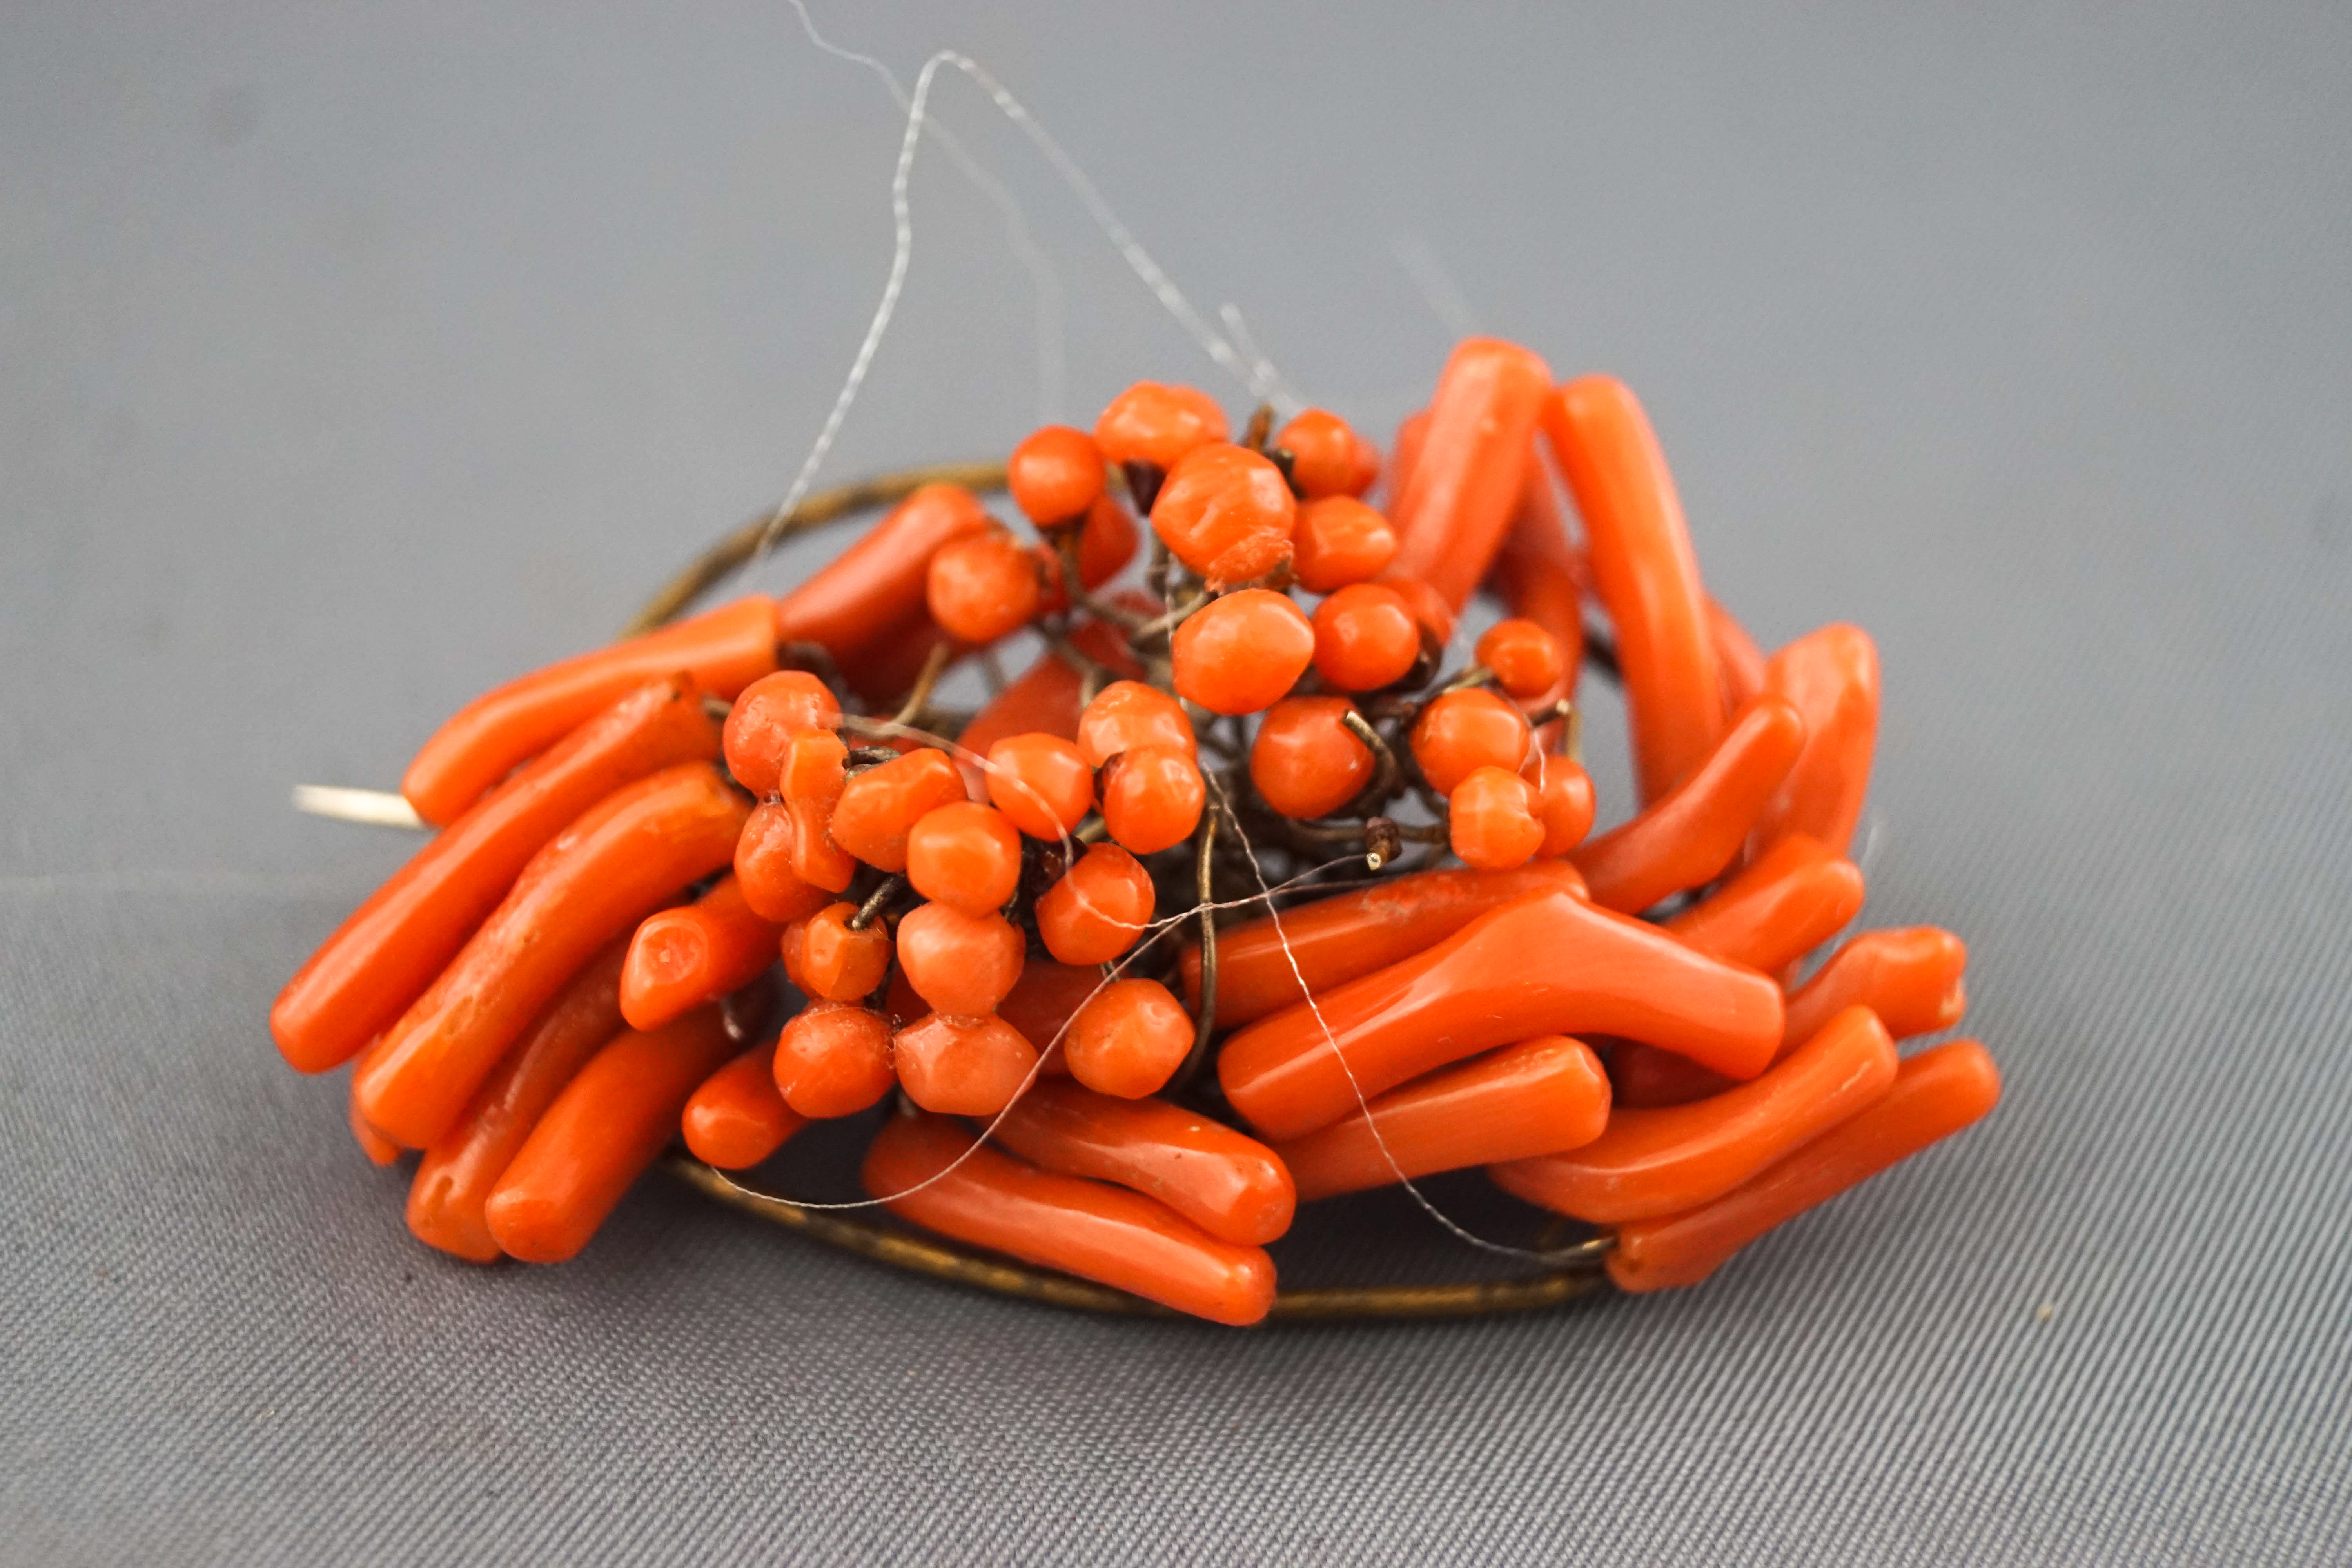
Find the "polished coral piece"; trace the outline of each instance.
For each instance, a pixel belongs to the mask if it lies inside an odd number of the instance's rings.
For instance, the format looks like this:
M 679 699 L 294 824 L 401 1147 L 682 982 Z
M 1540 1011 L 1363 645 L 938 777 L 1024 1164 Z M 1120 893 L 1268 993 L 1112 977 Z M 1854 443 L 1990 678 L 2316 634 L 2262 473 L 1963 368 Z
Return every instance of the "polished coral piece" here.
M 1419 1078 L 1377 1097 L 1335 1123 L 1276 1147 L 1305 1199 L 1324 1197 L 1443 1171 L 1579 1148 L 1601 1135 L 1611 1111 L 1610 1081 L 1591 1050 L 1580 1041 L 1555 1034 L 1516 1044 Z
M 357 1083 L 360 1103 L 370 1122 L 410 1147 L 428 1146 L 449 1129 L 473 1093 L 535 1016 L 598 949 L 673 898 L 682 887 L 726 864 L 749 813 L 748 803 L 707 763 L 679 764 L 625 787 L 583 816 L 536 855 L 507 896 L 425 994 L 394 1025 Z
M 1213 1237 L 1159 1201 L 1108 1184 L 1049 1173 L 985 1147 L 974 1151 L 971 1135 L 937 1118 L 900 1119 L 887 1123 L 866 1157 L 862 1177 L 866 1190 L 899 1215 L 943 1234 L 1109 1285 L 1213 1321 L 1243 1326 L 1262 1320 L 1273 1303 L 1276 1270 L 1264 1251 Z
M 1617 1223 L 1679 1213 L 1709 1202 L 1881 1098 L 1894 1083 L 1898 1061 L 1888 1032 L 1865 1007 L 1842 1012 L 1805 1044 L 1756 1079 L 1699 1101 L 1666 1109 L 1614 1110 L 1602 1135 L 1576 1151 L 1496 1166 L 1492 1174 L 1507 1191 L 1560 1213 L 1599 1223 Z
M 1902 1062 L 1893 1087 L 1874 1104 L 1721 1197 L 1677 1215 L 1624 1225 L 1608 1263 L 1610 1277 L 1621 1289 L 1635 1292 L 1699 1283 L 1741 1247 L 1775 1226 L 1976 1121 L 1990 1110 L 2000 1095 L 1999 1074 L 1980 1043 L 1963 1039 L 1923 1052 Z
M 1292 1139 L 1338 1120 L 1364 1098 L 1477 1051 L 1540 1034 L 1596 1032 L 1646 1040 L 1741 1077 L 1751 1077 L 1768 1063 L 1782 1030 L 1782 1001 L 1779 988 L 1760 975 L 1704 957 L 1655 928 L 1596 908 L 1565 892 L 1535 894 L 1484 915 L 1427 952 L 1248 1026 L 1228 1042 L 1219 1058 L 1219 1077 L 1234 1107 L 1270 1137 Z
M 1586 529 L 1593 585 L 1615 628 L 1641 799 L 1654 802 L 1688 776 L 1712 748 L 1724 725 L 1724 707 L 1698 571 L 1676 489 L 1645 413 L 1629 387 L 1608 376 L 1587 376 L 1560 386 L 1543 405 L 1544 431 L 1572 491 Z

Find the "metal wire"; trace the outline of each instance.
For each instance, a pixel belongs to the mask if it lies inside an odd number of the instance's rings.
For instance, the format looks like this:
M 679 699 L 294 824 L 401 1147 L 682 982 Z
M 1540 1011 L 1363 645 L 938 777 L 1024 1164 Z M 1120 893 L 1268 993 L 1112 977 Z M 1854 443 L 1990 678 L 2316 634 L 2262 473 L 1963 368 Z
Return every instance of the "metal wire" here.
M 966 1250 L 882 1224 L 823 1212 L 748 1187 L 689 1154 L 673 1151 L 664 1167 L 692 1187 L 719 1202 L 831 1246 L 906 1271 L 1042 1304 L 1119 1315 L 1175 1317 L 1170 1310 L 1105 1286 Z M 1601 1265 L 1614 1237 L 1606 1232 L 1544 1255 L 1552 1267 L 1524 1277 L 1444 1285 L 1341 1287 L 1277 1292 L 1267 1321 L 1278 1322 L 1423 1319 L 1493 1315 L 1553 1308 L 1599 1289 L 1607 1280 Z M 898 469 L 814 493 L 782 518 L 765 512 L 708 548 L 657 592 L 624 629 L 624 636 L 641 634 L 675 619 L 698 598 L 773 543 L 876 507 L 895 503 L 928 483 L 949 483 L 988 493 L 1005 488 L 1004 465 L 981 462 Z M 1204 831 L 1199 855 L 1204 869 L 1213 838 Z

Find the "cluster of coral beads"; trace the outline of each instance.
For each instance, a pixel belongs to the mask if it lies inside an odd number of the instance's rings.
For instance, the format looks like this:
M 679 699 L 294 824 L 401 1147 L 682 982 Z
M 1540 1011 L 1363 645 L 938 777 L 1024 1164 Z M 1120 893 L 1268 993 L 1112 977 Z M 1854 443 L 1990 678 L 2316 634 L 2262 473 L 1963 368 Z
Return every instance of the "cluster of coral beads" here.
M 886 1110 L 861 1172 L 867 1192 L 909 1223 L 1227 1323 L 1256 1321 L 1276 1291 L 1268 1254 L 1301 1201 L 1471 1166 L 1538 1205 L 1607 1229 L 1611 1275 L 1628 1290 L 1696 1282 L 1763 1231 L 1981 1116 L 1998 1092 L 1990 1060 L 1969 1040 L 1898 1057 L 1894 1043 L 1958 1021 L 1966 950 L 1931 927 L 1864 932 L 1801 970 L 1859 911 L 1864 882 L 1845 853 L 1867 784 L 1879 693 L 1868 637 L 1831 626 L 1765 657 L 1705 590 L 1658 445 L 1630 391 L 1602 376 L 1560 384 L 1524 348 L 1464 342 L 1386 459 L 1335 415 L 1307 410 L 1276 431 L 1263 410 L 1235 442 L 1220 407 L 1192 389 L 1139 383 L 1085 430 L 1037 430 L 1006 465 L 1023 533 L 950 485 L 917 489 L 825 568 L 781 598 L 756 595 L 527 676 L 467 704 L 417 753 L 403 789 L 440 834 L 337 931 L 280 994 L 271 1026 L 289 1060 L 313 1072 L 353 1059 L 352 1128 L 380 1161 L 421 1149 L 407 1210 L 415 1235 L 458 1257 L 570 1258 L 673 1138 L 719 1168 L 759 1165 L 811 1121 Z M 1589 612 L 1609 623 L 1639 791 L 1631 816 L 1598 837 L 1573 709 Z M 973 713 L 943 707 L 936 681 L 957 660 L 1034 632 L 1043 651 Z M 1455 618 L 1483 591 L 1508 613 L 1454 660 Z M 802 1001 L 782 1023 L 759 1024 L 777 963 Z

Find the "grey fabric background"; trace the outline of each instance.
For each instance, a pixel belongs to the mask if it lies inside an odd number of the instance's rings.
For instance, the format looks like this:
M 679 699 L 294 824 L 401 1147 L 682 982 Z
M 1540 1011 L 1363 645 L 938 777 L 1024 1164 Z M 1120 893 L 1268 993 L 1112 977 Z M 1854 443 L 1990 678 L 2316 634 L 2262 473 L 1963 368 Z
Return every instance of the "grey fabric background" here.
M 1381 432 L 1424 395 L 1459 316 L 1637 384 L 1675 461 L 1712 585 L 1769 643 L 1845 617 L 1879 637 L 1889 705 L 1874 804 L 1871 921 L 1946 923 L 1972 942 L 1972 1024 L 2004 1065 L 2008 1099 L 1988 1124 L 1756 1247 L 1705 1289 L 1509 1321 L 1251 1333 L 1087 1320 L 953 1292 L 826 1253 L 650 1183 L 573 1267 L 473 1270 L 421 1250 L 401 1227 L 402 1181 L 352 1152 L 340 1082 L 285 1071 L 262 1026 L 275 987 L 408 842 L 289 813 L 295 780 L 387 784 L 437 718 L 485 684 L 603 637 L 661 574 L 785 485 L 881 286 L 898 119 L 875 79 L 809 48 L 786 8 L 12 5 L 0 22 L 0 1561 L 32 1562 L 940 1560 L 1146 1562 L 2188 1563 L 2352 1561 L 2352 15 L 2340 5 L 1724 8 L 820 7 L 835 34 L 912 75 L 929 47 L 960 44 L 1027 97 L 1203 306 L 1235 300 L 1294 383 Z M 927 153 L 906 310 L 830 471 L 1001 450 L 1037 416 L 1033 296 L 991 210 Z M 1025 202 L 1067 294 L 1071 415 L 1139 375 L 1193 379 L 1241 407 L 967 86 L 942 84 L 944 112 Z M 1372 1205 L 1347 1222 L 1355 1249 L 1438 1257 L 1426 1222 Z M 1600 767 L 1612 814 L 1624 810 L 1622 748 Z

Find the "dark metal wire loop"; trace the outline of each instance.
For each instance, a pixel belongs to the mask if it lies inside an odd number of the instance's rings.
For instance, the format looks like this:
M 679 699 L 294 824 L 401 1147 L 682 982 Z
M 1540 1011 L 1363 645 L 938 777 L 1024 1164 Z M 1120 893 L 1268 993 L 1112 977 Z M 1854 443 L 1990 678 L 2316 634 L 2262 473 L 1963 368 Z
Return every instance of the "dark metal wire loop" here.
M 848 1252 L 917 1274 L 1047 1305 L 1118 1315 L 1175 1317 L 1166 1309 L 1105 1286 L 950 1246 L 929 1237 L 837 1213 L 824 1212 L 750 1188 L 683 1152 L 672 1152 L 664 1166 L 686 1184 L 721 1203 Z M 1494 1315 L 1552 1308 L 1593 1292 L 1606 1282 L 1601 1265 L 1612 1238 L 1604 1234 L 1549 1254 L 1556 1265 L 1531 1277 L 1442 1285 L 1343 1287 L 1278 1291 L 1268 1317 L 1277 1322 L 1425 1319 Z M 765 512 L 713 544 L 670 579 L 622 630 L 635 636 L 674 620 L 712 588 L 780 542 L 873 508 L 895 503 L 927 484 L 950 483 L 986 494 L 1005 489 L 1005 468 L 1000 462 L 971 462 L 894 470 L 814 493 L 782 520 Z M 1213 835 L 1203 831 L 1200 856 L 1205 868 Z

